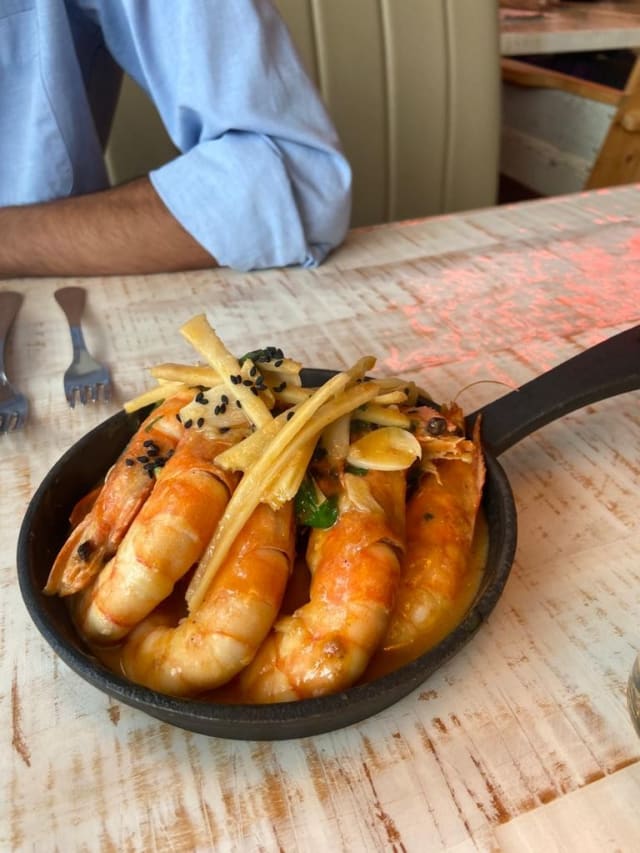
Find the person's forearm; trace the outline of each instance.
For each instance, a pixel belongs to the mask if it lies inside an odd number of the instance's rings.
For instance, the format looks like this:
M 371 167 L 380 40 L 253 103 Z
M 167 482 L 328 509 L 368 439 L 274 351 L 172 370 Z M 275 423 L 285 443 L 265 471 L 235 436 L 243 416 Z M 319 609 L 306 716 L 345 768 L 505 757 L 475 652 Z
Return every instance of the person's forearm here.
M 14 207 L 0 208 L 0 277 L 137 274 L 211 267 L 217 264 L 209 253 L 191 236 L 169 212 L 147 178 L 142 178 L 125 185 L 102 192 L 39 204 Z

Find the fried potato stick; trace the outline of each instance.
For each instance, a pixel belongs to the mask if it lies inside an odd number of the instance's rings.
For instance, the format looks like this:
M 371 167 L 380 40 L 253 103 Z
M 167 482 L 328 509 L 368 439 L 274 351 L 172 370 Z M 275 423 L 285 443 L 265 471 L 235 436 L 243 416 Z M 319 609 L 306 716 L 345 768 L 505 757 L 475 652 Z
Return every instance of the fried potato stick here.
M 294 417 L 285 422 L 257 459 L 245 472 L 229 503 L 225 512 L 187 590 L 186 597 L 190 612 L 197 607 L 236 537 L 259 502 L 270 502 L 270 489 L 274 489 L 284 470 L 291 465 L 296 453 L 318 435 L 332 421 L 365 403 L 379 392 L 378 386 L 372 382 L 360 384 L 343 392 L 333 400 L 319 407 L 314 400 L 315 395 L 301 405 Z M 289 496 L 278 494 L 277 503 L 294 496 L 296 489 Z M 298 470 L 301 480 L 307 464 Z M 345 374 L 340 374 L 333 379 L 343 378 Z

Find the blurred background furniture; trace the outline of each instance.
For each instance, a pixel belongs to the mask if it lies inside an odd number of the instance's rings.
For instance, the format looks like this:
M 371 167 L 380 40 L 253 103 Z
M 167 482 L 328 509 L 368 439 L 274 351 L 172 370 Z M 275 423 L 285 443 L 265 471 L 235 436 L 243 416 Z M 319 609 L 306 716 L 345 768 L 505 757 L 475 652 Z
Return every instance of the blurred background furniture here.
M 500 9 L 503 89 L 503 121 L 500 170 L 503 175 L 535 194 L 552 195 L 640 181 L 640 62 L 637 58 L 640 47 L 640 0 L 599 0 L 595 2 L 562 2 L 534 17 L 509 16 L 509 9 Z
M 318 87 L 336 125 L 354 173 L 353 227 L 493 205 L 497 194 L 500 131 L 500 56 L 497 0 L 303 0 L 276 0 L 308 71 Z M 107 166 L 113 184 L 141 175 L 171 158 L 176 153 L 155 110 L 144 92 L 129 78 L 125 76 L 106 151 Z

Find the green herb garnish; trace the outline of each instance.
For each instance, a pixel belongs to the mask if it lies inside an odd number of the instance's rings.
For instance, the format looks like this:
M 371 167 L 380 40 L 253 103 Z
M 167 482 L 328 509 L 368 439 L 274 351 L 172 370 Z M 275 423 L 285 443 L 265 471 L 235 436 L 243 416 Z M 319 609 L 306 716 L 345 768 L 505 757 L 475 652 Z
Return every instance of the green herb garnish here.
M 351 474 L 355 476 L 366 476 L 368 472 L 368 469 L 355 466 L 347 463 L 345 466 L 345 472 Z
M 313 479 L 308 474 L 303 480 L 295 498 L 295 507 L 297 520 L 300 525 L 324 529 L 331 527 L 336 521 L 338 514 L 337 497 L 331 497 L 327 498 L 321 491 Z

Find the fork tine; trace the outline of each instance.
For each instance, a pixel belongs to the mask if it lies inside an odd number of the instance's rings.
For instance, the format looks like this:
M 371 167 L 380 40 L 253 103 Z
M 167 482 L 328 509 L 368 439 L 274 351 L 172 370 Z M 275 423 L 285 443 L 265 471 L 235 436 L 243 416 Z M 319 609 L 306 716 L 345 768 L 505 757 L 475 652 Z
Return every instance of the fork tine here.
M 12 412 L 0 413 L 0 435 L 1 435 L 20 430 L 25 426 L 25 419 L 21 412 L 15 411 L 10 411 Z
M 73 348 L 73 356 L 72 361 L 63 378 L 65 393 L 69 406 L 74 409 L 78 400 L 83 406 L 89 401 L 96 403 L 102 399 L 109 400 L 111 395 L 111 381 L 108 367 L 96 361 L 87 349 L 80 324 L 85 301 L 85 292 L 83 288 L 69 287 L 57 290 L 54 295 L 65 314 L 69 325 Z
M 8 291 L 0 291 L 0 435 L 22 428 L 25 424 L 29 408 L 27 398 L 11 385 L 5 370 L 5 349 L 17 314 L 23 299 L 21 294 Z

